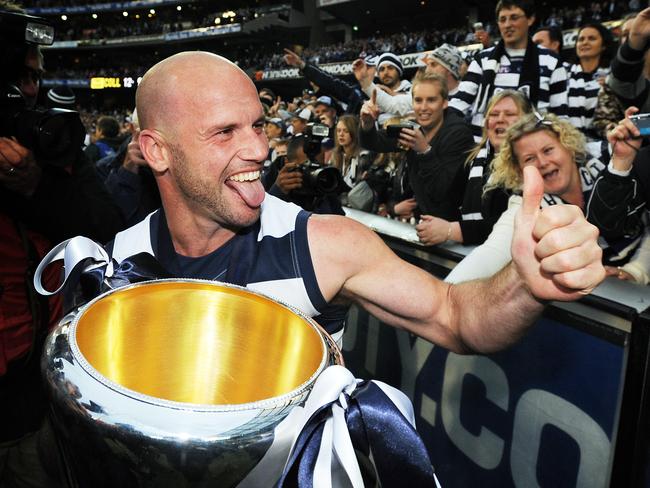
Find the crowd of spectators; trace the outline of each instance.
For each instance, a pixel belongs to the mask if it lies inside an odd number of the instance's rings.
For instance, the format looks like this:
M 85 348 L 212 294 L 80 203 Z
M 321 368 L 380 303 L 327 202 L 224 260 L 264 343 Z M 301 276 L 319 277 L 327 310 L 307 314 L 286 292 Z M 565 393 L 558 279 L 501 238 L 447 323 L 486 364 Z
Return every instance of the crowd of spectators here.
M 493 24 L 485 23 L 486 38 L 463 27 L 428 32 L 396 33 L 296 52 L 271 46 L 263 58 L 238 58 L 246 68 L 296 67 L 313 88 L 284 98 L 265 87 L 258 92 L 265 116 L 263 120 L 249 81 L 244 104 L 232 102 L 240 86 L 228 85 L 218 70 L 201 72 L 195 85 L 189 81 L 198 60 L 215 58 L 205 53 L 183 54 L 183 71 L 157 71 L 140 87 L 137 110 L 80 109 L 87 136 L 82 154 L 80 137 L 68 144 L 69 159 L 45 165 L 15 139 L 1 138 L 5 159 L 0 172 L 0 218 L 3 245 L 17 256 L 0 261 L 10 273 L 12 301 L 24 310 L 15 322 L 22 337 L 0 364 L 0 374 L 29 361 L 30 383 L 20 380 L 20 391 L 7 397 L 30 400 L 22 390 L 40 391 L 38 357 L 29 353 L 38 339 L 32 331 L 52 327 L 47 322 L 63 312 L 60 298 L 31 307 L 30 270 L 58 240 L 82 234 L 106 243 L 117 232 L 139 223 L 161 205 L 167 175 L 197 166 L 198 157 L 186 158 L 180 146 L 157 142 L 155 125 L 140 133 L 136 110 L 148 121 L 161 118 L 160 107 L 172 106 L 166 117 L 188 122 L 200 108 L 200 83 L 227 84 L 229 110 L 241 113 L 235 121 L 210 122 L 207 140 L 222 142 L 223 147 L 190 141 L 193 131 L 170 130 L 174 141 L 208 147 L 200 159 L 216 166 L 246 159 L 245 170 L 222 179 L 249 208 L 256 209 L 263 203 L 298 210 L 266 196 L 265 192 L 315 213 L 343 214 L 344 206 L 404 222 L 423 247 L 453 242 L 476 246 L 447 279 L 454 283 L 492 275 L 512 260 L 515 223 L 540 213 L 574 215 L 574 226 L 559 239 L 572 262 L 532 263 L 536 271 L 557 266 L 557 274 L 602 260 L 611 276 L 645 285 L 650 284 L 650 222 L 647 202 L 650 197 L 650 152 L 642 146 L 642 133 L 632 118 L 638 112 L 650 112 L 650 81 L 645 60 L 650 43 L 650 8 L 635 13 L 623 24 L 618 46 L 600 22 L 625 16 L 633 4 L 612 0 L 553 10 L 537 25 L 578 29 L 573 63 L 566 61 L 548 39 L 533 40 L 536 13 L 531 0 L 500 0 Z M 35 47 L 26 53 L 13 79 L 29 107 L 37 104 L 44 58 Z M 45 401 L 39 398 L 25 406 L 35 408 L 30 423 L 9 434 L 36 453 Z M 166 91 L 144 86 L 167 83 L 172 93 L 183 83 L 195 98 L 185 105 L 160 100 Z M 410 80 L 398 54 L 427 50 L 424 66 Z M 318 67 L 330 61 L 350 62 L 355 82 L 349 83 Z M 40 99 L 74 109 L 75 93 L 55 87 Z M 179 193 L 194 184 L 211 195 L 215 188 L 199 180 L 212 171 L 204 164 L 204 171 L 178 185 Z M 465 58 L 457 46 L 478 40 L 484 48 Z M 145 69 L 149 60 L 141 57 L 139 66 L 123 59 L 121 69 Z M 342 328 L 345 311 L 331 309 L 332 322 Z M 548 301 L 566 292 L 562 283 L 551 284 L 560 294 L 537 297 Z M 332 226 L 326 237 L 339 246 L 341 237 Z M 529 243 L 539 230 L 534 218 L 525 241 Z M 224 61 L 216 61 L 241 78 L 246 76 Z M 228 148 L 215 164 L 215 147 Z M 37 234 L 23 230 L 37 220 Z M 52 268 L 50 282 L 55 284 L 59 270 Z M 26 418 L 18 403 L 13 415 Z M 597 283 L 571 295 L 589 293 Z M 585 227 L 591 230 L 590 242 L 584 241 Z M 368 260 L 381 264 L 387 254 Z M 232 248 L 233 259 L 239 259 L 239 247 Z M 597 227 L 602 249 L 595 245 Z M 528 190 L 523 201 L 524 173 Z M 596 226 L 587 226 L 581 212 Z M 262 234 L 246 232 L 254 240 Z M 609 50 L 617 52 L 610 63 Z
M 533 33 L 533 15 L 526 0 L 512 2 L 514 14 L 497 17 L 497 22 L 483 26 L 490 36 L 485 48 L 467 60 L 455 46 L 476 42 L 476 33 L 463 28 L 391 34 L 295 52 L 289 51 L 238 57 L 241 65 L 263 63 L 265 68 L 297 67 L 315 89 L 284 100 L 267 90 L 260 94 L 267 111 L 267 129 L 271 142 L 264 182 L 268 191 L 279 196 L 291 194 L 302 181 L 293 169 L 300 161 L 291 138 L 304 132 L 311 123 L 324 122 L 331 134 L 322 141 L 321 164 L 330 164 L 341 170 L 344 190 L 339 203 L 414 223 L 422 243 L 428 245 L 449 241 L 476 245 L 485 241 L 508 207 L 508 197 L 516 193 L 521 183 L 517 172 L 510 174 L 504 169 L 492 177 L 493 168 L 504 163 L 500 150 L 504 144 L 514 153 L 514 141 L 507 141 L 506 130 L 522 121 L 522 139 L 536 132 L 536 123 L 550 126 L 550 135 L 565 143 L 567 138 L 575 141 L 565 148 L 574 158 L 565 164 L 578 169 L 583 185 L 549 193 L 548 203 L 575 203 L 585 209 L 596 179 L 616 154 L 611 144 L 607 145 L 606 136 L 635 98 L 621 99 L 606 82 L 610 73 L 609 64 L 617 47 L 609 31 L 597 21 L 623 18 L 628 12 L 625 2 L 592 2 L 579 7 L 552 9 L 548 16 L 535 23 L 536 27 L 578 28 L 576 46 L 569 57 L 546 49 L 539 57 L 534 43 L 528 41 Z M 619 276 L 647 283 L 650 273 L 638 273 L 638 253 L 645 243 L 643 225 L 638 224 L 635 231 L 613 236 L 606 259 Z M 420 68 L 411 86 L 397 54 L 430 50 L 425 68 Z M 99 117 L 109 115 L 123 124 L 128 137 L 131 117 L 129 110 L 117 110 L 110 114 L 94 110 L 81 112 L 89 133 L 94 133 Z M 352 70 L 358 84 L 351 84 L 331 76 L 317 66 L 330 62 L 345 62 L 355 59 Z M 335 211 L 338 204 L 301 195 L 300 203 L 313 211 Z M 387 135 L 387 125 L 416 122 L 394 135 Z M 124 74 L 132 74 L 138 64 L 123 63 Z M 370 188 L 362 199 L 356 187 L 364 182 Z M 612 99 L 618 101 L 617 112 L 607 109 Z M 92 73 L 116 75 L 116 71 L 99 69 Z M 513 155 L 510 164 L 520 164 Z M 435 122 L 442 125 L 430 131 Z M 623 42 L 627 31 L 622 29 Z
M 215 10 L 213 5 L 205 3 L 177 5 L 160 6 L 154 9 L 147 7 L 139 7 L 143 10 L 113 11 L 103 11 L 90 18 L 89 14 L 69 14 L 64 21 L 59 17 L 53 17 L 57 25 L 57 41 L 111 39 L 147 35 L 163 34 L 205 27 L 233 24 L 241 24 L 265 15 L 271 10 L 275 11 L 281 7 L 252 7 L 238 8 L 231 11 Z M 123 12 L 129 14 L 125 16 Z
M 433 50 L 410 84 L 396 53 L 384 52 L 377 58 L 358 59 L 351 67 L 359 85 L 339 81 L 318 68 L 321 59 L 305 51 L 302 56 L 287 50 L 281 59 L 285 66 L 297 67 L 316 89 L 286 102 L 265 91 L 260 94 L 274 128 L 285 123 L 289 132 L 302 133 L 309 122 L 320 121 L 331 128 L 334 149 L 323 140 L 322 162 L 339 167 L 348 186 L 341 199 L 348 206 L 413 223 L 422 244 L 431 245 L 449 241 L 480 245 L 451 278 L 461 280 L 490 275 L 510 259 L 509 246 L 522 183 L 522 167 L 535 164 L 544 177 L 545 195 L 541 206 L 569 203 L 581 207 L 594 223 L 606 223 L 601 230 L 606 265 L 611 275 L 645 284 L 650 280 L 650 267 L 644 198 L 633 188 L 646 187 L 646 169 L 635 175 L 632 150 L 638 149 L 638 132 L 620 111 L 600 110 L 613 96 L 623 108 L 646 103 L 649 81 L 642 84 L 644 41 L 639 41 L 637 51 L 625 44 L 630 26 L 650 24 L 650 8 L 621 27 L 621 51 L 610 72 L 611 55 L 617 48 L 609 31 L 582 10 L 583 23 L 579 27 L 571 64 L 542 44 L 540 48 L 530 41 L 533 12 L 529 2 L 515 1 L 498 17 L 499 41 L 476 54 L 463 69 L 461 52 L 447 43 Z M 272 194 L 291 199 L 299 180 L 290 164 L 290 170 L 271 169 L 275 185 L 266 182 Z M 323 116 L 323 110 L 338 99 L 340 112 L 350 114 L 338 117 Z M 269 167 L 278 166 L 276 152 L 269 154 Z M 347 155 L 341 140 L 354 140 Z M 283 140 L 269 132 L 273 147 Z M 605 216 L 616 206 L 618 220 Z M 358 117 L 357 127 L 350 127 L 350 115 Z M 311 201 L 309 209 L 319 212 L 318 201 Z M 628 69 L 632 57 L 636 69 Z M 609 10 L 621 16 L 628 12 Z M 637 109 L 627 108 L 627 116 Z M 555 25 L 547 20 L 541 25 Z
M 447 29 L 431 29 L 415 32 L 400 32 L 382 35 L 378 33 L 370 37 L 306 48 L 302 54 L 305 59 L 316 64 L 351 61 L 363 56 L 384 52 L 399 54 L 427 51 L 445 43 L 457 46 L 476 43 L 475 32 L 468 26 L 455 26 Z M 153 18 L 144 17 L 139 21 L 125 21 L 120 15 L 115 17 L 115 22 L 102 22 L 100 26 L 88 28 L 88 19 L 73 21 L 73 27 L 67 28 L 70 20 L 61 25 L 59 40 L 98 39 L 167 32 L 214 24 L 215 13 L 206 14 L 205 6 L 190 15 L 183 13 L 182 22 L 178 21 L 177 11 L 162 11 Z M 601 2 L 586 2 L 582 5 L 550 9 L 547 16 L 539 17 L 539 26 L 553 26 L 562 29 L 576 28 L 589 21 L 598 22 L 620 19 L 629 9 L 627 2 L 620 0 L 605 0 Z M 160 59 L 155 55 L 139 54 L 131 60 L 126 52 L 119 66 L 107 67 L 104 61 L 84 58 L 81 68 L 71 67 L 59 62 L 56 68 L 48 70 L 48 76 L 55 78 L 87 78 L 92 76 L 133 75 L 135 71 L 140 73 Z M 236 60 L 243 69 L 260 70 L 278 69 L 284 67 L 283 56 L 276 43 L 239 45 L 235 47 L 222 46 L 226 55 Z M 235 22 L 246 20 L 262 14 L 263 9 L 236 9 Z M 489 36 L 498 36 L 498 30 L 494 22 L 484 22 L 484 27 Z

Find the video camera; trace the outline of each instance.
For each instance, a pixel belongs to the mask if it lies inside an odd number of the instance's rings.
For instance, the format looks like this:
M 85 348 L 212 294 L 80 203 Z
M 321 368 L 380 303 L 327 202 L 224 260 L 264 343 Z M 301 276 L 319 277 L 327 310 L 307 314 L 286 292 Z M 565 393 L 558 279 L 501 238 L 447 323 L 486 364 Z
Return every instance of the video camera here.
M 17 83 L 24 69 L 25 58 L 29 49 L 41 45 L 51 45 L 54 40 L 54 29 L 45 19 L 17 12 L 0 11 L 0 59 L 3 66 L 0 72 L 0 137 L 15 137 L 19 143 L 33 151 L 36 159 L 39 163 L 57 166 L 64 166 L 70 163 L 83 143 L 85 130 L 77 112 L 63 109 L 41 109 L 29 108 L 26 100 Z
M 325 125 L 317 123 L 308 123 L 303 133 L 304 143 L 303 150 L 309 159 L 295 169 L 303 174 L 302 187 L 294 192 L 303 195 L 311 195 L 338 194 L 351 190 L 345 183 L 339 170 L 332 166 L 327 166 L 319 164 L 316 160 L 317 155 L 322 151 L 322 141 L 326 138 L 332 138 L 331 129 Z

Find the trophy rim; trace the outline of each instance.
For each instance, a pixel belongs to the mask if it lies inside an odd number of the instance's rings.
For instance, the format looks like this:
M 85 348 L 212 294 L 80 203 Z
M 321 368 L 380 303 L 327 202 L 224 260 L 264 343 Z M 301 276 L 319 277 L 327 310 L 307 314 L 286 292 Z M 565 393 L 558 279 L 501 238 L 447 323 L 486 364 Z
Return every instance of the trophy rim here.
M 166 278 L 146 281 L 108 290 L 93 299 L 81 307 L 70 324 L 69 345 L 72 354 L 84 371 L 97 381 L 118 393 L 138 401 L 158 406 L 179 410 L 203 412 L 224 412 L 249 411 L 284 406 L 291 403 L 294 398 L 302 398 L 310 389 L 316 379 L 328 365 L 329 353 L 333 352 L 337 364 L 343 364 L 343 359 L 340 350 L 331 336 L 317 322 L 300 310 L 282 301 L 260 292 L 236 285 L 219 281 L 188 278 Z M 251 402 L 236 404 L 205 404 L 181 402 L 151 396 L 123 386 L 111 380 L 99 372 L 86 358 L 79 348 L 77 341 L 77 329 L 81 318 L 89 308 L 102 299 L 115 293 L 139 287 L 147 286 L 166 282 L 198 283 L 234 289 L 248 293 L 270 301 L 283 307 L 298 316 L 317 332 L 322 346 L 322 356 L 319 365 L 306 381 L 290 391 L 281 395 Z

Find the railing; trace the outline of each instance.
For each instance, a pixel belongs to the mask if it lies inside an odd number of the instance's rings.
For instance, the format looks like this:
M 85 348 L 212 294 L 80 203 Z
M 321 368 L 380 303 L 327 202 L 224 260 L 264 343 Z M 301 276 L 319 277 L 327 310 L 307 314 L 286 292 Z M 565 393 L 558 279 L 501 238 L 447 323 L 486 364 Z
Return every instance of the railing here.
M 344 340 L 344 355 L 347 366 L 360 378 L 378 378 L 399 388 L 412 398 L 420 431 L 443 487 L 524 487 L 548 486 L 559 487 L 648 487 L 648 392 L 650 336 L 650 288 L 609 278 L 590 295 L 576 303 L 550 303 L 531 331 L 513 347 L 497 354 L 461 356 L 385 325 L 361 309 L 352 308 Z M 440 278 L 444 277 L 470 249 L 459 245 L 430 247 L 419 245 L 413 226 L 350 209 L 348 215 L 375 230 L 400 257 Z

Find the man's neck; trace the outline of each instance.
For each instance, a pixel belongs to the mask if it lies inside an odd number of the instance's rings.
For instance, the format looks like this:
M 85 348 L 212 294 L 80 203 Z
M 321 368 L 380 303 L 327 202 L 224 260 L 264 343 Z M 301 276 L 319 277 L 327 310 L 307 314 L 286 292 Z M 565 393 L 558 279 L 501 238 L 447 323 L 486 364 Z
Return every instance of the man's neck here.
M 237 233 L 233 230 L 222 226 L 207 216 L 193 212 L 183 205 L 177 203 L 165 202 L 163 197 L 163 202 L 167 224 L 175 251 L 181 255 L 189 257 L 199 257 L 207 255 L 219 248 L 232 238 Z
M 505 44 L 505 48 L 508 50 L 519 50 L 524 49 L 524 51 L 527 47 L 528 41 L 528 37 L 525 37 L 524 39 L 518 42 L 510 44 L 506 43 Z
M 177 254 L 189 257 L 200 257 L 208 255 L 222 246 L 232 238 L 236 233 L 232 230 L 221 227 L 213 229 L 209 235 L 199 230 L 200 226 L 190 229 L 186 223 L 183 223 L 180 230 L 168 220 L 168 224 L 174 248 Z
M 449 74 L 447 77 L 447 83 L 448 91 L 450 94 L 454 92 L 457 88 L 459 84 L 459 82 L 453 75 Z

